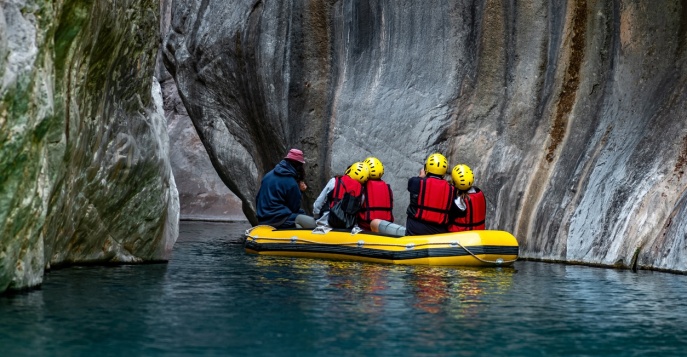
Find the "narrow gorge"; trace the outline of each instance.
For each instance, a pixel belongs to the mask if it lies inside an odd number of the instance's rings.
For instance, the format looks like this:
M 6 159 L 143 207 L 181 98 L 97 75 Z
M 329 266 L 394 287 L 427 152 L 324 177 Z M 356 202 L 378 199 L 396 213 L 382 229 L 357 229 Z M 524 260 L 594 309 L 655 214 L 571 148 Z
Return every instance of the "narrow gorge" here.
M 255 224 L 255 197 L 262 177 L 294 146 L 305 151 L 309 187 L 302 206 L 307 210 L 327 180 L 350 163 L 374 154 L 386 164 L 386 178 L 395 192 L 395 216 L 404 222 L 407 178 L 416 174 L 428 153 L 443 151 L 452 165 L 462 163 L 471 166 L 488 198 L 488 228 L 510 231 L 518 238 L 522 258 L 606 266 L 687 272 L 687 71 L 687 5 L 678 0 L 636 1 L 415 1 L 253 0 L 132 1 L 14 0 L 0 3 L 0 64 L 2 79 L 0 113 L 0 292 L 39 286 L 47 269 L 72 264 L 111 264 L 168 261 L 176 239 L 180 214 L 192 218 L 244 217 Z

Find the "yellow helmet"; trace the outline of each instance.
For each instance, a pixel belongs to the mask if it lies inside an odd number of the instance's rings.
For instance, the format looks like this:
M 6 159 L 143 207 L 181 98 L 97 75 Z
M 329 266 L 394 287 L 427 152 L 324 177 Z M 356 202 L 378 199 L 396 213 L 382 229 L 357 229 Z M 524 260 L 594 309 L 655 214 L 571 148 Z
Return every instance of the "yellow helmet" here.
M 364 163 L 368 165 L 369 169 L 369 179 L 381 179 L 381 178 L 384 173 L 384 167 L 381 161 L 375 157 L 369 157 L 364 160 Z
M 447 159 L 442 154 L 438 153 L 434 153 L 427 158 L 425 165 L 425 171 L 432 174 L 441 176 L 445 175 L 447 170 L 448 164 Z
M 468 166 L 463 164 L 459 164 L 454 167 L 451 174 L 454 186 L 460 190 L 465 191 L 469 190 L 472 186 L 474 181 L 474 176 L 472 171 Z
M 368 165 L 362 162 L 357 162 L 353 164 L 346 170 L 345 175 L 346 175 L 362 184 L 368 181 L 369 175 L 369 169 Z

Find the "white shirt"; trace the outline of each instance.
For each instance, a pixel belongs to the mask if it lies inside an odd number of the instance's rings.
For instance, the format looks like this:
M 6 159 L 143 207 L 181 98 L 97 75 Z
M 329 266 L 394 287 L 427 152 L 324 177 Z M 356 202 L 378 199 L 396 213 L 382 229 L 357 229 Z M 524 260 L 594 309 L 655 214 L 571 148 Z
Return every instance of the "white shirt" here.
M 319 195 L 313 205 L 313 214 L 316 215 L 320 214 L 321 210 L 327 199 L 328 194 L 333 190 L 335 186 L 336 180 L 335 178 L 331 178 Z
M 464 201 L 461 196 L 458 196 L 454 201 L 454 202 L 458 208 L 462 211 L 465 211 L 466 209 L 466 205 Z M 477 191 L 472 187 L 466 192 L 469 193 L 476 193 Z

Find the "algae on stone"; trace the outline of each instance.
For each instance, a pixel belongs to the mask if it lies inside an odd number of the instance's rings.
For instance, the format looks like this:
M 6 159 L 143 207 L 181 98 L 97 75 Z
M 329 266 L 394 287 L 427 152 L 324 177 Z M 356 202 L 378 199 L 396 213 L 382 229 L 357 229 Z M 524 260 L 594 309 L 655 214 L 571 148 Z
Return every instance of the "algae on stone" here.
M 89 262 L 133 262 L 167 260 L 177 235 L 178 200 L 169 162 L 169 151 L 159 87 L 153 77 L 159 34 L 158 2 L 154 1 L 96 1 L 88 2 L 67 0 L 55 2 L 17 1 L 3 6 L 5 23 L 0 32 L 0 54 L 7 52 L 0 112 L 0 291 L 30 287 L 41 283 L 44 268 L 56 265 Z

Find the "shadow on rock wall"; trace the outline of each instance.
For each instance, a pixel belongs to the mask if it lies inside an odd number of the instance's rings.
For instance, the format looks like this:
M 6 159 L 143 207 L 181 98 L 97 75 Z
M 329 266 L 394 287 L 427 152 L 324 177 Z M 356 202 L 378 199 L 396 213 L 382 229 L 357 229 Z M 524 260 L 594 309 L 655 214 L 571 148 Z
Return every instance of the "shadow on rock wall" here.
M 167 120 L 168 134 L 173 145 L 170 146 L 170 160 L 179 193 L 180 209 L 180 220 L 236 221 L 247 219 L 241 210 L 242 205 L 241 200 L 232 193 L 218 175 L 211 162 L 203 143 L 200 139 L 179 96 L 175 81 L 163 65 L 161 48 L 159 49 L 155 75 L 162 88 L 165 116 Z M 162 34 L 168 33 L 170 27 L 172 0 L 162 0 L 160 4 L 161 15 L 160 28 Z

